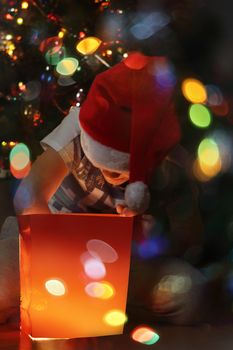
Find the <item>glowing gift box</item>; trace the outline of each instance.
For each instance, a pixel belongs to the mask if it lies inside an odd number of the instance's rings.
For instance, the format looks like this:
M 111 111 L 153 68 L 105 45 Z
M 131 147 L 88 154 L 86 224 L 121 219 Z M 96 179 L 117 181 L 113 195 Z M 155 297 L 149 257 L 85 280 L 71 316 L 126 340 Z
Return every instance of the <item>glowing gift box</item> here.
M 133 219 L 117 215 L 67 214 L 40 214 L 18 216 L 20 231 L 20 262 L 21 314 L 21 331 L 29 335 L 33 338 L 71 338 L 121 334 L 126 320 L 125 314 L 127 295 L 130 259 L 132 228 Z

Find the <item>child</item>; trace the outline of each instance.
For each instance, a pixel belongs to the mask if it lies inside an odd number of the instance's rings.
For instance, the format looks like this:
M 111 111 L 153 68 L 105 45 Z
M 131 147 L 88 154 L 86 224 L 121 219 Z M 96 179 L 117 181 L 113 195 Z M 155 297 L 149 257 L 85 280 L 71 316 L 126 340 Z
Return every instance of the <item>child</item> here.
M 169 249 L 176 254 L 184 254 L 190 246 L 196 245 L 200 240 L 201 227 L 197 210 L 195 196 L 188 182 L 177 185 L 182 162 L 186 155 L 182 148 L 176 147 L 180 139 L 180 126 L 174 111 L 173 88 L 161 89 L 155 78 L 154 72 L 161 63 L 161 58 L 147 57 L 136 53 L 129 56 L 129 58 L 97 76 L 81 109 L 73 107 L 69 114 L 57 128 L 41 141 L 45 151 L 35 162 L 28 177 L 22 181 L 14 200 L 16 212 L 20 214 L 59 212 L 92 212 L 117 213 L 128 216 L 137 216 L 144 225 L 137 225 L 137 240 L 141 241 L 154 225 L 153 196 L 158 203 L 170 191 L 175 199 L 166 202 L 167 217 L 175 217 L 169 228 L 174 232 L 175 238 Z M 129 306 L 139 314 L 150 313 L 177 323 L 189 323 L 194 321 L 193 310 L 197 305 L 202 287 L 203 279 L 199 272 L 184 262 L 173 260 L 145 262 L 136 257 L 132 261 L 132 269 L 129 290 Z M 191 201 L 185 211 L 185 215 L 179 212 L 179 195 L 177 198 L 177 189 L 180 185 L 189 189 Z M 182 279 L 188 278 L 189 287 L 183 290 L 173 286 L 177 281 L 178 276 Z M 195 290 L 195 302 L 187 303 Z M 168 275 L 170 282 L 163 285 L 161 281 Z M 134 282 L 141 278 L 147 280 L 146 284 Z M 182 233 L 182 224 L 189 232 Z M 183 243 L 181 248 L 177 242 Z M 9 316 L 6 311 L 5 319 Z M 7 291 L 3 298 L 7 298 Z M 5 280 L 10 277 L 5 275 Z M 173 156 L 177 152 L 179 156 Z M 170 160 L 166 158 L 170 154 Z M 141 215 L 147 212 L 147 216 Z M 14 255 L 13 249 L 10 255 Z M 15 292 L 16 297 L 19 288 Z M 162 59 L 165 65 L 166 60 Z

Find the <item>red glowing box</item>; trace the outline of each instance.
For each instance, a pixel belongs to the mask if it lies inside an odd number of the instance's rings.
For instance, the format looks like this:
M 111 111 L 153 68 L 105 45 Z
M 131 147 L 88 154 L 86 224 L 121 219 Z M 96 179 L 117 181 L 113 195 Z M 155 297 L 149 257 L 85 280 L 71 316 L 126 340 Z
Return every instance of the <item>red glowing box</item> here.
M 117 215 L 67 214 L 19 215 L 20 237 L 20 276 L 21 298 L 21 331 L 34 338 L 74 338 L 121 334 L 126 320 L 125 314 L 127 295 L 130 260 L 132 229 L 133 219 Z

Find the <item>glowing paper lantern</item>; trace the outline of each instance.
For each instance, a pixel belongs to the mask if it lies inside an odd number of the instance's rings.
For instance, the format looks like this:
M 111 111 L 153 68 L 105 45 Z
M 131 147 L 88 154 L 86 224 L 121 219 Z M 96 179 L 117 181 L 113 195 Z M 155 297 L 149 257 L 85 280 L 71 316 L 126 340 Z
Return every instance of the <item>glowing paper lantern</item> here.
M 80 41 L 79 42 L 76 47 L 77 51 L 83 55 L 90 55 L 95 53 L 99 47 L 101 45 L 102 41 L 96 37 L 88 37 L 86 38 L 85 38 Z
M 207 98 L 207 94 L 206 89 L 202 83 L 198 80 L 190 78 L 185 80 L 184 80 L 182 84 L 182 92 L 185 98 L 189 101 L 193 103 L 202 103 L 206 102 Z
M 209 112 L 208 108 L 201 104 L 194 104 L 190 107 L 189 112 L 190 119 L 194 125 L 200 128 L 205 128 L 209 126 L 211 124 L 212 118 L 210 111 Z
M 123 332 L 124 324 L 127 319 L 125 313 L 128 283 L 132 226 L 133 219 L 117 215 L 65 214 L 47 214 L 42 215 L 27 215 L 19 216 L 20 238 L 20 275 L 21 297 L 21 331 L 36 339 L 47 338 L 72 338 L 119 334 Z M 104 280 L 100 279 L 100 275 L 104 272 Z
M 66 58 L 65 58 L 58 63 L 56 69 L 57 73 L 64 76 L 70 76 L 74 74 L 77 69 L 79 65 L 79 63 L 77 59 L 70 57 Z
M 132 333 L 132 339 L 140 343 L 148 345 L 152 345 L 156 343 L 160 338 L 158 334 L 151 328 L 144 326 L 138 326 Z

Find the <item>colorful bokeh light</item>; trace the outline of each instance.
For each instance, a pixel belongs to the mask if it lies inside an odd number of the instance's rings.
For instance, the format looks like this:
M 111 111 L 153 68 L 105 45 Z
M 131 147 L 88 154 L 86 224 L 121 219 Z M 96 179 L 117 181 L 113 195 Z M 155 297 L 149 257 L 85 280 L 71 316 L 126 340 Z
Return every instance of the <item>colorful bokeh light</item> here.
M 170 19 L 165 13 L 158 11 L 154 11 L 154 12 L 147 13 L 149 12 L 141 13 L 135 17 L 134 22 L 134 23 L 130 29 L 130 31 L 135 38 L 139 40 L 144 40 L 149 38 L 154 35 L 158 32 L 162 30 L 162 28 L 166 27 L 170 20 Z
M 99 259 L 105 263 L 111 263 L 115 262 L 118 258 L 118 255 L 114 248 L 113 248 L 107 243 L 103 241 L 95 239 L 91 240 L 90 239 L 87 243 L 87 249 L 91 256 L 92 256 L 95 258 Z
M 147 345 L 152 345 L 156 343 L 160 338 L 158 334 L 151 328 L 146 326 L 138 326 L 132 333 L 132 339 L 137 342 Z
M 222 117 L 227 116 L 229 112 L 229 105 L 227 101 L 225 100 L 224 100 L 220 103 L 222 104 L 216 105 L 212 105 L 211 108 L 212 112 L 216 115 Z
M 22 25 L 24 21 L 23 18 L 20 17 L 16 19 L 18 20 L 16 21 L 18 25 Z
M 29 174 L 31 167 L 31 163 L 27 163 L 29 164 L 24 168 L 20 170 L 16 169 L 11 165 L 10 166 L 10 171 L 13 176 L 18 179 L 21 179 L 25 177 Z
M 201 163 L 203 163 L 207 165 L 208 166 L 214 166 L 219 160 L 220 156 L 219 149 L 217 144 L 213 139 L 209 138 L 206 138 L 202 140 L 198 148 L 198 157 Z
M 28 148 L 25 144 L 21 143 L 19 143 L 11 150 L 10 155 L 10 162 L 12 162 L 15 156 L 17 156 L 18 153 L 22 153 L 28 156 L 29 157 L 30 157 L 30 153 Z
M 23 1 L 21 5 L 22 10 L 23 9 L 27 9 L 29 7 L 29 3 L 27 1 Z
M 30 158 L 30 153 L 28 148 L 25 144 L 21 143 L 17 144 L 16 144 L 14 148 L 12 148 L 12 149 L 9 156 L 10 162 L 10 169 L 13 176 L 20 179 L 28 175 L 29 172 L 31 167 Z
M 216 141 L 212 138 L 206 138 L 201 141 L 201 142 L 198 148 L 198 157 L 193 166 L 193 171 L 196 178 L 203 182 L 210 180 L 210 179 L 218 174 L 222 169 L 222 164 L 221 153 L 218 145 Z
M 200 181 L 202 182 L 206 182 L 208 181 L 219 173 L 222 169 L 222 167 L 221 162 L 217 162 L 214 166 L 207 166 L 207 165 L 203 163 L 202 164 L 198 158 L 194 163 L 193 166 L 193 173 L 196 178 Z
M 64 283 L 59 280 L 55 279 L 52 279 L 45 282 L 45 287 L 47 291 L 51 294 L 55 296 L 61 296 L 65 295 L 66 291 L 66 289 Z
M 74 74 L 77 69 L 79 65 L 79 61 L 76 58 L 70 57 L 66 58 L 65 58 L 58 63 L 56 69 L 57 73 L 64 76 L 70 76 Z
M 200 128 L 206 128 L 211 125 L 212 118 L 211 114 L 208 108 L 205 106 L 201 104 L 192 104 L 189 110 L 189 116 L 192 123 L 196 126 Z
M 189 79 L 184 80 L 182 84 L 182 92 L 185 98 L 189 101 L 193 103 L 205 103 L 207 99 L 207 94 L 205 86 L 199 80 L 191 78 L 187 78 Z
M 62 38 L 57 37 L 59 36 L 53 36 L 55 37 L 50 37 L 42 41 L 39 48 L 41 52 L 45 55 L 45 58 L 48 64 L 53 65 L 57 65 L 60 61 L 66 57 L 66 50 L 63 46 L 63 43 Z
M 87 259 L 84 264 L 84 269 L 86 274 L 89 278 L 96 279 L 100 279 L 104 278 L 106 274 L 106 270 L 105 266 L 102 262 L 97 259 L 93 258 Z
M 221 91 L 218 86 L 212 85 L 208 85 L 206 86 L 208 99 L 207 100 L 208 105 L 213 106 L 218 106 L 222 104 L 223 100 L 223 96 L 221 92 Z
M 91 282 L 93 283 L 89 283 L 85 288 L 85 291 L 90 297 L 97 298 L 105 300 L 112 298 L 115 293 L 114 287 L 109 283 L 107 282 Z
M 56 65 L 62 60 L 65 58 L 66 54 L 66 49 L 63 47 L 62 47 L 58 50 L 53 50 L 54 53 L 50 53 L 53 51 L 49 50 L 45 55 L 45 58 L 48 64 L 55 66 Z
M 52 55 L 56 53 L 61 49 L 63 44 L 62 39 L 57 36 L 53 36 L 55 37 L 50 37 L 42 41 L 39 48 L 42 53 L 44 54 L 48 53 Z
M 102 42 L 99 38 L 95 37 L 89 37 L 85 38 L 78 43 L 76 47 L 76 50 L 83 55 L 90 55 L 95 53 L 101 44 Z
M 104 321 L 108 324 L 113 327 L 117 327 L 126 323 L 127 321 L 127 317 L 125 313 L 120 310 L 110 310 L 104 317 Z

